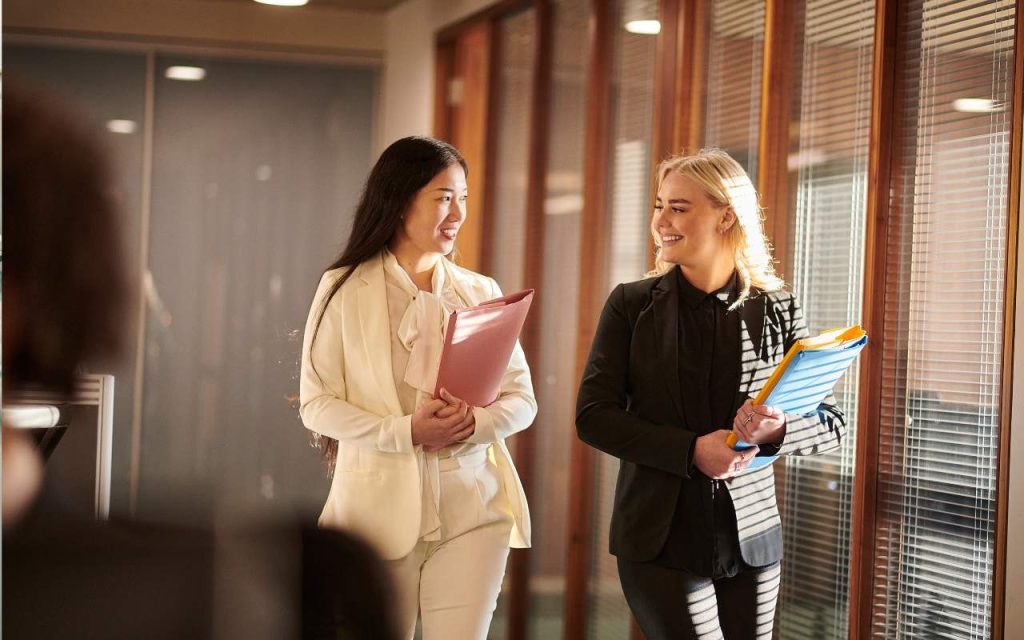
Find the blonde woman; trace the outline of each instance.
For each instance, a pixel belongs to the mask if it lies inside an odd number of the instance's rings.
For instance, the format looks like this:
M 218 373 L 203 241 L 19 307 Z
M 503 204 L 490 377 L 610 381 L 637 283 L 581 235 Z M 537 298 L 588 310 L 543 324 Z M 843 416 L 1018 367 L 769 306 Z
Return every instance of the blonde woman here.
M 617 285 L 604 307 L 578 394 L 576 431 L 584 442 L 621 460 L 611 525 L 610 552 L 617 556 L 620 578 L 629 606 L 648 640 L 690 638 L 771 639 L 779 583 L 782 536 L 771 465 L 743 473 L 756 455 L 812 455 L 837 448 L 845 433 L 845 417 L 831 397 L 809 416 L 788 415 L 775 408 L 751 402 L 787 349 L 807 332 L 799 304 L 775 274 L 755 189 L 739 163 L 720 150 L 705 150 L 695 155 L 670 158 L 659 166 L 651 231 L 658 249 L 656 267 L 644 280 Z M 725 443 L 730 429 L 735 427 L 744 440 L 760 446 L 739 453 Z
M 365 537 L 389 563 L 398 589 L 400 621 L 404 636 L 411 639 L 419 618 L 424 639 L 485 639 L 501 585 L 510 548 L 530 545 L 530 512 L 504 438 L 530 426 L 537 410 L 529 369 L 521 348 L 516 346 L 496 400 L 486 407 L 473 407 L 443 390 L 441 400 L 432 397 L 449 312 L 502 295 L 493 279 L 459 267 L 448 259 L 466 215 L 467 165 L 459 151 L 447 143 L 423 136 L 398 139 L 384 151 L 370 173 L 345 250 L 323 275 L 308 316 L 304 339 L 300 386 L 300 412 L 304 425 L 316 434 L 335 473 L 320 520 L 321 527 L 349 529 Z

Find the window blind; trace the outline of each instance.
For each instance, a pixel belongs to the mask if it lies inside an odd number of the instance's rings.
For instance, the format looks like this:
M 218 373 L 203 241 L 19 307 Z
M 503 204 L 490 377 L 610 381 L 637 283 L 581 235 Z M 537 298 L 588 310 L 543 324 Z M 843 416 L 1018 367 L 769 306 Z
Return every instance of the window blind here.
M 530 590 L 531 594 L 530 639 L 562 636 L 567 545 L 566 535 L 571 443 L 575 436 L 573 425 L 577 386 L 575 334 L 577 329 L 581 240 L 579 229 L 581 221 L 585 131 L 586 93 L 589 5 L 588 0 L 556 0 L 551 7 L 553 36 L 548 154 L 545 182 L 543 270 L 537 290 L 540 318 L 534 339 L 540 341 L 537 362 L 530 362 L 539 412 L 532 429 L 535 433 L 535 469 L 530 507 L 533 519 Z
M 652 175 L 650 142 L 653 129 L 653 106 L 656 36 L 628 32 L 624 25 L 631 20 L 658 18 L 657 0 L 618 0 L 613 11 L 612 85 L 610 119 L 611 131 L 608 168 L 610 232 L 607 281 L 609 293 L 616 284 L 640 279 L 646 270 Z M 608 552 L 608 534 L 619 462 L 613 457 L 595 451 L 594 508 L 595 533 L 593 537 L 587 632 L 588 639 L 620 640 L 629 636 L 630 613 L 619 584 L 616 561 Z
M 529 159 L 529 136 L 523 134 L 530 130 L 531 106 L 533 94 L 533 69 L 535 57 L 536 11 L 531 8 L 501 19 L 497 25 L 499 59 L 501 63 L 501 71 L 497 79 L 496 136 L 493 207 L 489 214 L 492 227 L 490 242 L 491 274 L 506 293 L 522 289 L 525 265 L 525 248 L 527 228 L 527 198 Z M 502 640 L 506 635 L 507 625 L 505 589 L 499 596 L 489 635 L 490 640 Z M 510 443 L 514 456 L 516 439 L 512 438 Z M 506 571 L 506 586 L 509 579 Z
M 867 175 L 875 4 L 872 0 L 835 3 L 828 0 L 806 0 L 796 9 L 795 78 L 793 114 L 796 133 L 790 150 L 789 167 L 795 198 L 789 198 L 794 229 L 792 287 L 802 301 L 810 332 L 861 322 Z M 853 369 L 836 388 L 836 396 L 848 419 L 848 437 L 840 450 L 822 456 L 786 458 L 784 474 L 779 483 L 783 508 L 785 556 L 777 630 L 781 638 L 792 639 L 845 639 L 847 635 L 850 525 L 856 445 L 857 369 Z
M 887 271 L 884 300 L 887 330 L 884 340 L 876 546 L 872 606 L 872 637 L 988 638 L 991 630 L 991 598 L 1004 288 L 1009 122 L 1008 107 L 1014 32 L 1014 1 L 926 0 L 901 6 L 898 34 L 902 54 L 897 76 L 899 112 L 895 142 L 893 207 L 886 249 Z M 965 98 L 984 100 L 982 111 L 963 111 Z
M 519 291 L 523 286 L 527 199 L 529 159 L 529 136 L 523 134 L 530 131 L 531 104 L 533 97 L 533 71 L 535 56 L 536 10 L 529 9 L 500 20 L 497 26 L 501 69 L 498 79 L 498 100 L 495 106 L 497 119 L 494 182 L 493 187 L 494 199 L 490 219 L 493 230 L 490 240 L 491 275 L 498 281 L 505 292 Z
M 731 154 L 746 170 L 756 183 L 758 137 L 760 112 L 762 63 L 765 19 L 764 2 L 752 2 L 748 0 L 717 0 L 711 4 L 708 44 L 707 91 L 705 114 L 704 145 L 722 148 Z

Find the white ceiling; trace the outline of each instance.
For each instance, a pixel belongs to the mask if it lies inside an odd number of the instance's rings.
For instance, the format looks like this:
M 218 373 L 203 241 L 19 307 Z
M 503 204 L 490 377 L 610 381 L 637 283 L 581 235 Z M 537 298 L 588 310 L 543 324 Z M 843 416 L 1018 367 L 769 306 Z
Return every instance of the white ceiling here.
M 289 8 L 294 11 L 300 11 L 307 7 L 328 8 L 334 9 L 351 10 L 383 13 L 404 2 L 406 0 L 310 0 L 306 7 Z M 254 3 L 254 0 L 203 0 L 209 2 Z

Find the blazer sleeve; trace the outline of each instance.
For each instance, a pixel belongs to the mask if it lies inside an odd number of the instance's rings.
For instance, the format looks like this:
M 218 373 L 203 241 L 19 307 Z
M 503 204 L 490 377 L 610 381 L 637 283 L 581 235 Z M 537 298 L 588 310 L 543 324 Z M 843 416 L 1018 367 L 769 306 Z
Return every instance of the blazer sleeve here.
M 306 323 L 303 343 L 300 376 L 300 416 L 307 429 L 357 447 L 393 453 L 414 451 L 411 434 L 411 416 L 378 415 L 348 402 L 344 371 L 346 346 L 342 340 L 342 314 L 339 290 L 324 314 L 314 345 L 312 341 L 313 333 L 324 300 L 335 282 L 335 274 L 325 274 L 319 285 Z
M 816 410 L 806 415 L 786 414 L 786 432 L 782 443 L 778 445 L 778 455 L 814 455 L 828 452 L 839 448 L 846 434 L 846 420 L 844 412 L 838 407 L 836 397 L 830 392 Z M 803 313 L 797 298 L 793 295 L 786 313 L 790 333 L 785 341 L 786 351 L 797 341 L 809 335 Z
M 472 443 L 483 444 L 506 438 L 530 426 L 537 415 L 537 404 L 534 393 L 530 371 L 522 347 L 517 339 L 507 371 L 502 379 L 499 396 L 493 403 L 485 407 L 474 407 L 475 431 L 465 440 Z M 492 299 L 502 296 L 500 288 L 493 279 L 488 279 L 491 289 Z
M 576 424 L 578 437 L 588 444 L 604 452 L 629 462 L 658 469 L 684 478 L 690 476 L 690 461 L 697 434 L 679 427 L 656 423 L 627 411 L 630 348 L 633 330 L 625 311 L 625 287 L 620 284 L 610 295 L 601 314 L 579 389 L 576 408 Z

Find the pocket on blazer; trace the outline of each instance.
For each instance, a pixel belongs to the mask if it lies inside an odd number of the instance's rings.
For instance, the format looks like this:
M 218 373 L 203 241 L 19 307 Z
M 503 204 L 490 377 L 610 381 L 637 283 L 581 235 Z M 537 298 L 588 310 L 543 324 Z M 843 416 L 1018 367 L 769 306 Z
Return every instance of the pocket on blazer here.
M 337 472 L 365 474 L 370 473 L 379 474 L 383 472 L 397 468 L 403 461 L 395 454 L 380 453 L 362 449 L 352 446 L 339 445 L 335 468 Z
M 338 448 L 335 466 L 335 472 L 352 473 L 357 473 L 361 471 L 359 453 L 358 448 L 349 446 L 339 443 Z
M 373 496 L 378 493 L 382 480 L 381 475 L 377 470 L 354 471 L 344 471 L 336 469 L 334 484 L 319 518 L 320 525 L 339 524 L 359 529 L 367 511 L 374 511 Z

